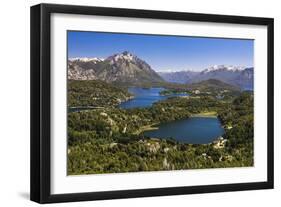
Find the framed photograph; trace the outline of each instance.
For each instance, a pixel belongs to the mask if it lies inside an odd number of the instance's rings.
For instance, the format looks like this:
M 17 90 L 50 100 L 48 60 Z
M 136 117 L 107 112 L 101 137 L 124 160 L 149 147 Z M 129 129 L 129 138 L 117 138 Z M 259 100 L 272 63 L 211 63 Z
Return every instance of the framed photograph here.
M 31 200 L 42 203 L 94 200 L 217 192 L 273 188 L 273 19 L 269 18 L 234 16 L 141 10 L 46 4 L 31 6 Z

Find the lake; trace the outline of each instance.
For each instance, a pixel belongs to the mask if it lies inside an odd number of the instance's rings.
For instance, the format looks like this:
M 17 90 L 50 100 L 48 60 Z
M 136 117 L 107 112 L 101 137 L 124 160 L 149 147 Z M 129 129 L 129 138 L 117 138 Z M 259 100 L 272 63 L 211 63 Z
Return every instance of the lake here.
M 143 134 L 149 137 L 158 138 L 172 138 L 180 142 L 194 144 L 205 144 L 209 143 L 213 141 L 220 136 L 223 135 L 224 131 L 218 118 L 214 117 L 192 117 L 188 118 L 158 125 L 159 128 L 154 130 L 146 131 Z
M 166 89 L 160 87 L 158 88 L 143 88 L 135 87 L 131 87 L 127 89 L 130 93 L 134 95 L 134 98 L 130 100 L 123 102 L 119 105 L 120 108 L 127 109 L 139 107 L 141 108 L 148 107 L 152 106 L 152 104 L 158 101 L 164 100 L 170 97 L 183 96 L 188 96 L 188 94 L 184 93 L 175 94 L 169 95 L 160 95 L 160 92 Z

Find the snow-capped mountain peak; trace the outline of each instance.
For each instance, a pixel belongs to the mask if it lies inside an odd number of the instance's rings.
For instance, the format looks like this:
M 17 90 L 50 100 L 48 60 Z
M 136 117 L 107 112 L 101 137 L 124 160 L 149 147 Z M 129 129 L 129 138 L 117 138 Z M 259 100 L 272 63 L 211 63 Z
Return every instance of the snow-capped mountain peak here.
M 99 58 L 75 58 L 68 62 L 68 78 L 78 80 L 94 80 L 99 79 L 108 82 L 117 82 L 115 81 L 124 82 L 131 82 L 136 83 L 149 82 L 161 82 L 165 81 L 151 68 L 151 66 L 141 59 L 127 51 L 123 51 L 125 52 L 114 54 L 103 60 Z
M 209 72 L 221 70 L 233 72 L 238 71 L 244 70 L 247 67 L 243 66 L 236 66 L 228 65 L 230 66 L 222 65 L 216 65 L 209 67 L 202 71 L 202 73 L 207 73 Z
M 111 61 L 112 63 L 115 62 L 116 62 L 120 60 L 124 60 L 129 62 L 134 60 L 137 57 L 135 56 L 131 53 L 127 51 L 124 51 L 124 52 L 116 54 L 113 55 L 107 58 L 107 60 Z
M 74 62 L 73 61 L 88 62 L 101 62 L 105 60 L 103 58 L 91 57 L 76 57 L 74 58 L 69 58 L 69 62 L 70 61 Z

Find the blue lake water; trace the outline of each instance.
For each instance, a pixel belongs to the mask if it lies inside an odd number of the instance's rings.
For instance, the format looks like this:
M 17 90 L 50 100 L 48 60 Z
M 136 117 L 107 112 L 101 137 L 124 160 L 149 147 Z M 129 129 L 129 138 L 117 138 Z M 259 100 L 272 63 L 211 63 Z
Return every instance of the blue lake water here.
M 189 94 L 183 93 L 168 95 L 160 95 L 160 92 L 166 89 L 162 88 L 143 88 L 135 87 L 131 87 L 127 90 L 132 94 L 134 94 L 134 98 L 125 102 L 122 103 L 118 106 L 121 108 L 126 109 L 139 107 L 141 108 L 148 107 L 152 106 L 152 104 L 158 101 L 164 100 L 170 97 L 181 96 L 186 96 Z
M 173 138 L 173 139 L 183 143 L 198 144 L 205 144 L 209 143 L 213 141 L 224 133 L 224 129 L 222 128 L 219 120 L 215 117 L 190 117 L 190 118 L 179 120 L 158 125 L 159 128 L 155 130 L 145 131 L 144 135 L 155 138 Z M 152 104 L 158 101 L 164 100 L 170 97 L 181 96 L 185 96 L 189 95 L 185 93 L 179 94 L 165 95 L 160 95 L 161 90 L 162 91 L 166 89 L 162 88 L 144 88 L 132 87 L 127 90 L 131 93 L 134 94 L 134 98 L 128 101 L 124 102 L 119 105 L 120 108 L 127 109 L 139 107 L 143 108 L 152 106 Z M 68 108 L 69 112 L 75 112 L 84 110 L 88 110 L 95 109 L 92 107 L 80 107 L 76 108 Z
M 172 138 L 180 142 L 194 144 L 205 144 L 209 143 L 213 141 L 224 133 L 224 129 L 221 126 L 219 119 L 215 117 L 191 117 L 191 118 L 175 121 L 158 125 L 159 129 L 147 131 L 144 132 L 144 135 L 155 138 Z

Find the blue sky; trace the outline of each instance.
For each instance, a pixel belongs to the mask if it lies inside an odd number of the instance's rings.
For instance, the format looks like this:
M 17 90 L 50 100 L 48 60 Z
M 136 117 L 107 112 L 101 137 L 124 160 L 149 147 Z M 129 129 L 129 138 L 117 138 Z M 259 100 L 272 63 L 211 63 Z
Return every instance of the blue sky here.
M 151 35 L 129 34 L 113 33 L 68 31 L 68 58 L 81 57 L 94 57 L 105 58 L 113 54 L 120 53 L 124 51 L 128 51 L 136 55 L 147 62 L 156 71 L 171 71 L 187 70 L 191 69 L 199 71 L 211 66 L 216 65 L 253 66 L 254 41 L 252 40 L 231 39 L 195 37 L 185 37 L 173 36 Z

